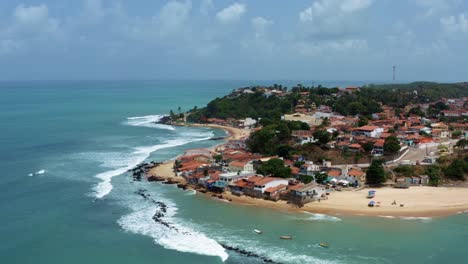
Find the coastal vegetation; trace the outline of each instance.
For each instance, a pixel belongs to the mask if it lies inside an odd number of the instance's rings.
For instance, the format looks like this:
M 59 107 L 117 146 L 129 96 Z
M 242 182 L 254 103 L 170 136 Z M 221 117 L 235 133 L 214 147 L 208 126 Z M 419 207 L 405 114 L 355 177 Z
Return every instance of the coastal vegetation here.
M 276 96 L 260 92 L 265 89 L 276 89 L 283 92 L 288 88 L 278 85 L 266 87 L 262 86 L 255 86 L 238 89 L 226 96 L 210 101 L 206 107 L 200 108 L 195 107 L 189 111 L 187 121 L 191 122 L 204 123 L 210 118 L 229 119 L 241 119 L 246 118 L 263 119 L 262 125 L 270 124 L 280 120 L 282 115 L 293 113 L 296 106 L 303 105 L 307 108 L 322 105 L 331 107 L 334 111 L 344 115 L 361 115 L 360 123 L 365 124 L 367 118 L 374 114 L 382 111 L 381 105 L 386 105 L 398 108 L 402 108 L 411 104 L 435 102 L 441 98 L 459 97 L 468 96 L 468 83 L 452 83 L 415 82 L 406 84 L 373 84 L 362 87 L 358 90 L 337 95 L 341 91 L 337 88 L 329 88 L 320 86 L 306 86 L 299 84 L 293 87 L 281 96 Z M 430 106 L 426 114 L 434 117 L 447 108 L 445 104 L 439 102 Z M 416 107 L 410 110 L 409 113 L 426 115 L 421 109 Z M 301 100 L 301 93 L 308 93 L 308 101 Z M 181 116 L 180 109 L 178 113 L 171 112 L 175 120 Z

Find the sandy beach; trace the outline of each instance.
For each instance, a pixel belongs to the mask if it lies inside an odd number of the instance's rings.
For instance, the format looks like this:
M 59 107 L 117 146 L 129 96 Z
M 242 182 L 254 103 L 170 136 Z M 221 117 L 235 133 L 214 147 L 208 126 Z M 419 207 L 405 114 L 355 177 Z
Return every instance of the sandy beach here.
M 222 195 L 227 199 L 231 199 L 233 204 L 239 204 L 249 206 L 255 206 L 288 211 L 303 211 L 333 215 L 341 214 L 344 215 L 358 215 L 392 217 L 423 217 L 446 216 L 468 211 L 468 188 L 444 187 L 431 187 L 415 186 L 408 189 L 382 188 L 376 188 L 376 196 L 372 200 L 376 202 L 380 202 L 380 206 L 371 208 L 367 206 L 368 202 L 372 199 L 365 198 L 369 189 L 363 189 L 358 191 L 350 190 L 333 192 L 329 195 L 329 199 L 318 202 L 312 202 L 307 204 L 301 208 L 287 204 L 285 200 L 276 202 L 244 196 L 239 197 L 226 192 Z M 166 179 L 170 179 L 182 183 L 186 183 L 183 177 L 174 176 L 173 167 L 174 162 L 170 161 L 152 169 L 148 175 L 157 175 Z M 396 205 L 391 204 L 396 201 Z M 403 203 L 403 207 L 399 206 Z
M 189 126 L 198 127 L 210 127 L 220 129 L 227 131 L 229 135 L 224 139 L 229 140 L 235 140 L 250 136 L 250 130 L 246 129 L 235 128 L 233 127 L 219 125 L 213 124 L 192 124 Z

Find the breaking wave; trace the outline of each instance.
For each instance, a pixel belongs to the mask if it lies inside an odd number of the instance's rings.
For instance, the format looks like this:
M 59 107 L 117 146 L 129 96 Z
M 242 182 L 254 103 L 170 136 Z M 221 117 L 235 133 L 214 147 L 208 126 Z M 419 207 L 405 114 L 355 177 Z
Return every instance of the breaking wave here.
M 224 262 L 228 257 L 228 255 L 223 247 L 219 243 L 193 228 L 186 226 L 181 219 L 176 219 L 177 208 L 175 204 L 167 200 L 163 202 L 168 205 L 167 210 L 163 220 L 170 223 L 171 228 L 154 221 L 153 216 L 157 208 L 152 205 L 144 204 L 140 201 L 131 205 L 133 212 L 120 218 L 117 223 L 125 230 L 132 233 L 144 235 L 152 237 L 156 243 L 168 249 L 197 254 L 218 257 Z
M 175 129 L 173 126 L 161 124 L 157 124 L 155 123 L 159 121 L 165 116 L 163 115 L 145 115 L 147 116 L 128 117 L 126 122 L 124 123 L 131 126 L 149 127 L 151 128 L 164 129 L 174 131 Z

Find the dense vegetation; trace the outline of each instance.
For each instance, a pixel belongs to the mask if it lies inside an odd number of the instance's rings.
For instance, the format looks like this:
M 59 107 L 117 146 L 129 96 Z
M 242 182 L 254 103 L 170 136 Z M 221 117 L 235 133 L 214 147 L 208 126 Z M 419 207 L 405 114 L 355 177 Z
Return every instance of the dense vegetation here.
M 205 108 L 192 110 L 188 121 L 200 122 L 207 118 L 219 118 L 224 119 L 231 118 L 240 119 L 249 117 L 257 119 L 262 118 L 266 118 L 274 120 L 279 120 L 282 115 L 286 113 L 292 112 L 294 104 L 292 95 L 282 98 L 274 96 L 264 96 L 261 92 L 256 92 L 252 94 L 242 94 L 236 97 L 226 96 L 221 98 L 217 98 L 208 103 Z
M 275 158 L 267 161 L 261 164 L 257 169 L 257 173 L 267 176 L 270 175 L 277 177 L 283 178 L 287 178 L 291 177 L 291 170 L 288 166 L 287 168 L 284 164 L 284 161 L 280 159 Z
M 247 145 L 252 152 L 256 153 L 260 153 L 266 155 L 278 155 L 284 158 L 289 158 L 293 149 L 289 144 L 290 140 L 292 139 L 291 135 L 291 131 L 296 130 L 308 130 L 309 126 L 303 122 L 295 121 L 279 121 L 263 127 L 261 130 L 252 133 L 248 141 L 247 140 Z
M 371 114 L 381 112 L 381 104 L 401 108 L 413 103 L 424 103 L 437 101 L 441 98 L 455 98 L 468 95 L 468 83 L 449 84 L 428 82 L 414 82 L 406 84 L 390 84 L 368 85 L 355 92 L 338 94 L 339 88 L 328 88 L 320 86 L 314 87 L 303 86 L 299 84 L 291 88 L 289 93 L 281 97 L 263 94 L 255 87 L 246 88 L 250 93 L 235 93 L 210 101 L 206 107 L 198 109 L 192 109 L 188 118 L 189 122 L 205 122 L 207 118 L 219 118 L 223 119 L 232 118 L 239 119 L 248 117 L 273 121 L 279 120 L 281 116 L 287 113 L 292 113 L 296 106 L 302 104 L 307 108 L 322 105 L 330 106 L 335 111 L 344 115 L 357 115 L 369 117 Z M 427 115 L 434 116 L 447 109 L 446 105 L 440 103 L 430 106 Z M 415 108 L 410 111 L 425 116 L 421 109 Z M 269 88 L 285 91 L 285 87 L 276 85 Z M 306 98 L 302 97 L 301 92 L 308 92 Z M 364 124 L 367 120 L 363 119 L 359 121 Z
M 386 179 L 383 165 L 384 161 L 382 160 L 373 160 L 366 173 L 366 183 L 370 185 L 379 185 L 385 182 Z

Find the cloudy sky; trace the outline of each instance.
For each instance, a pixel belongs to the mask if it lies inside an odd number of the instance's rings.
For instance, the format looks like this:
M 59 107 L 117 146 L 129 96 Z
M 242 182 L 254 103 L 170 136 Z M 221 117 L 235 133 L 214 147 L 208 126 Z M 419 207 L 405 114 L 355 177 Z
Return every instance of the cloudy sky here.
M 0 2 L 0 80 L 59 79 L 304 79 L 327 80 L 391 80 L 393 64 L 397 66 L 397 79 L 405 80 L 466 81 L 468 77 L 468 0 L 254 0 L 176 0 L 9 0 Z

